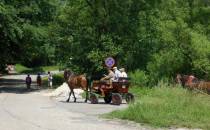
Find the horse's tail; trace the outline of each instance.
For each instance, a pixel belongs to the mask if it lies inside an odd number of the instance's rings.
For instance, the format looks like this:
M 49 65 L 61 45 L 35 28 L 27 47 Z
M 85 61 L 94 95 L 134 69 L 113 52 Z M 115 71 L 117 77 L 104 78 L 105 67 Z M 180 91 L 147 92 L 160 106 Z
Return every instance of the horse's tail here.
M 90 87 L 89 87 L 91 82 L 90 78 L 85 74 L 84 73 L 84 77 L 83 77 L 86 82 L 85 86 L 86 96 L 85 102 L 87 102 L 89 96 L 89 92 L 88 91 Z

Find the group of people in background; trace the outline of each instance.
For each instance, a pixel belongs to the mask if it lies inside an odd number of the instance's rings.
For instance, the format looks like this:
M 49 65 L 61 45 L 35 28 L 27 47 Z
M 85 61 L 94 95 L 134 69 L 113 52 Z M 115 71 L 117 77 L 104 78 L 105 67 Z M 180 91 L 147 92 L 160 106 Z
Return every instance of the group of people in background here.
M 118 68 L 117 67 L 113 67 L 113 69 L 108 69 L 108 75 L 103 75 L 106 76 L 101 79 L 102 80 L 106 80 L 115 81 L 119 81 L 120 78 L 127 78 L 128 77 L 126 71 L 125 73 L 125 69 L 123 68 L 122 68 L 118 70 Z
M 28 90 L 29 89 L 31 88 L 32 79 L 30 75 L 28 74 L 25 80 L 25 82 Z M 41 88 L 42 84 L 42 78 L 40 73 L 38 73 L 36 78 L 37 88 Z M 48 74 L 48 87 L 52 88 L 52 82 L 53 78 L 51 73 L 49 71 Z
M 118 68 L 116 67 L 111 68 L 113 69 L 108 69 L 108 75 L 106 75 L 100 80 L 107 80 L 111 82 L 109 83 L 114 82 L 120 81 L 118 80 L 122 78 L 126 78 L 128 77 L 126 71 L 125 73 L 125 69 L 123 68 L 122 68 L 118 70 Z M 40 73 L 39 72 L 36 79 L 37 87 L 38 88 L 40 88 L 42 85 L 42 78 Z M 51 73 L 49 71 L 48 74 L 48 87 L 52 88 L 53 83 L 52 80 L 53 82 L 53 77 Z M 28 89 L 30 89 L 32 81 L 31 77 L 29 76 L 31 75 L 27 75 L 26 79 L 25 80 L 26 85 Z
M 102 77 L 101 80 L 102 82 L 106 81 L 109 85 L 109 88 L 113 88 L 112 83 L 114 82 L 123 81 L 127 81 L 123 79 L 126 79 L 128 77 L 127 73 L 126 73 L 124 68 L 122 68 L 118 70 L 118 68 L 116 67 L 111 68 L 113 69 L 108 69 L 108 75 L 104 75 L 103 79 Z M 99 88 L 102 94 L 102 96 L 105 96 L 104 90 L 103 90 L 105 86 L 103 86 L 103 85 Z M 124 80 L 121 80 L 122 79 Z

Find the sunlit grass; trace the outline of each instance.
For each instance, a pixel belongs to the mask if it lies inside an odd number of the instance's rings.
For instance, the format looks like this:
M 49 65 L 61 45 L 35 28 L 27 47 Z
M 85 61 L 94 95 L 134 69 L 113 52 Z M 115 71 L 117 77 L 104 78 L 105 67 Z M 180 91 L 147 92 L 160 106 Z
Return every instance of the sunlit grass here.
M 195 128 L 210 129 L 210 96 L 191 92 L 187 90 L 180 87 L 174 87 L 163 84 L 161 86 L 152 88 L 139 88 L 135 87 L 130 90 L 136 95 L 136 104 L 130 104 L 128 108 L 124 110 L 115 111 L 105 116 L 111 118 L 117 118 L 129 120 L 134 121 L 140 123 L 144 123 L 149 124 L 155 127 L 184 127 Z
M 41 66 L 43 67 L 39 67 L 41 68 L 45 71 L 50 71 L 59 70 L 59 66 Z
M 33 68 L 29 68 L 24 66 L 20 64 L 16 64 L 15 67 L 16 72 L 19 73 L 30 73 L 28 74 L 32 73 L 45 72 L 50 71 L 59 70 L 59 66 L 42 66 Z
M 24 66 L 20 64 L 16 64 L 15 67 L 15 69 L 17 73 L 21 73 L 25 71 L 32 71 L 32 69 Z

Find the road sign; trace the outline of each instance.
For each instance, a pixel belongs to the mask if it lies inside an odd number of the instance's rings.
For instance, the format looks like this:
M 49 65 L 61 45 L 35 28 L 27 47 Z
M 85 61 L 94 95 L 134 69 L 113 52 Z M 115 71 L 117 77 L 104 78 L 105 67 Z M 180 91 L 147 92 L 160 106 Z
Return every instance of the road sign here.
M 115 65 L 115 61 L 114 58 L 110 57 L 109 57 L 105 59 L 105 65 L 110 68 L 114 66 Z

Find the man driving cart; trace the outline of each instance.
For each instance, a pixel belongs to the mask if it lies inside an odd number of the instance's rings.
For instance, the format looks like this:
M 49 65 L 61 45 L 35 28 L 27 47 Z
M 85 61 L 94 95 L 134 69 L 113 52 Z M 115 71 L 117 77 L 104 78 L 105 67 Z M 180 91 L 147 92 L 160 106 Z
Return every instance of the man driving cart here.
M 110 69 L 108 69 L 108 75 L 103 75 L 106 77 L 101 78 L 100 82 L 104 82 L 108 84 L 109 84 L 110 88 L 112 88 L 112 83 L 114 80 L 115 76 L 114 72 Z M 102 94 L 102 96 L 105 96 L 103 89 L 107 86 L 105 85 L 103 85 L 99 88 Z

